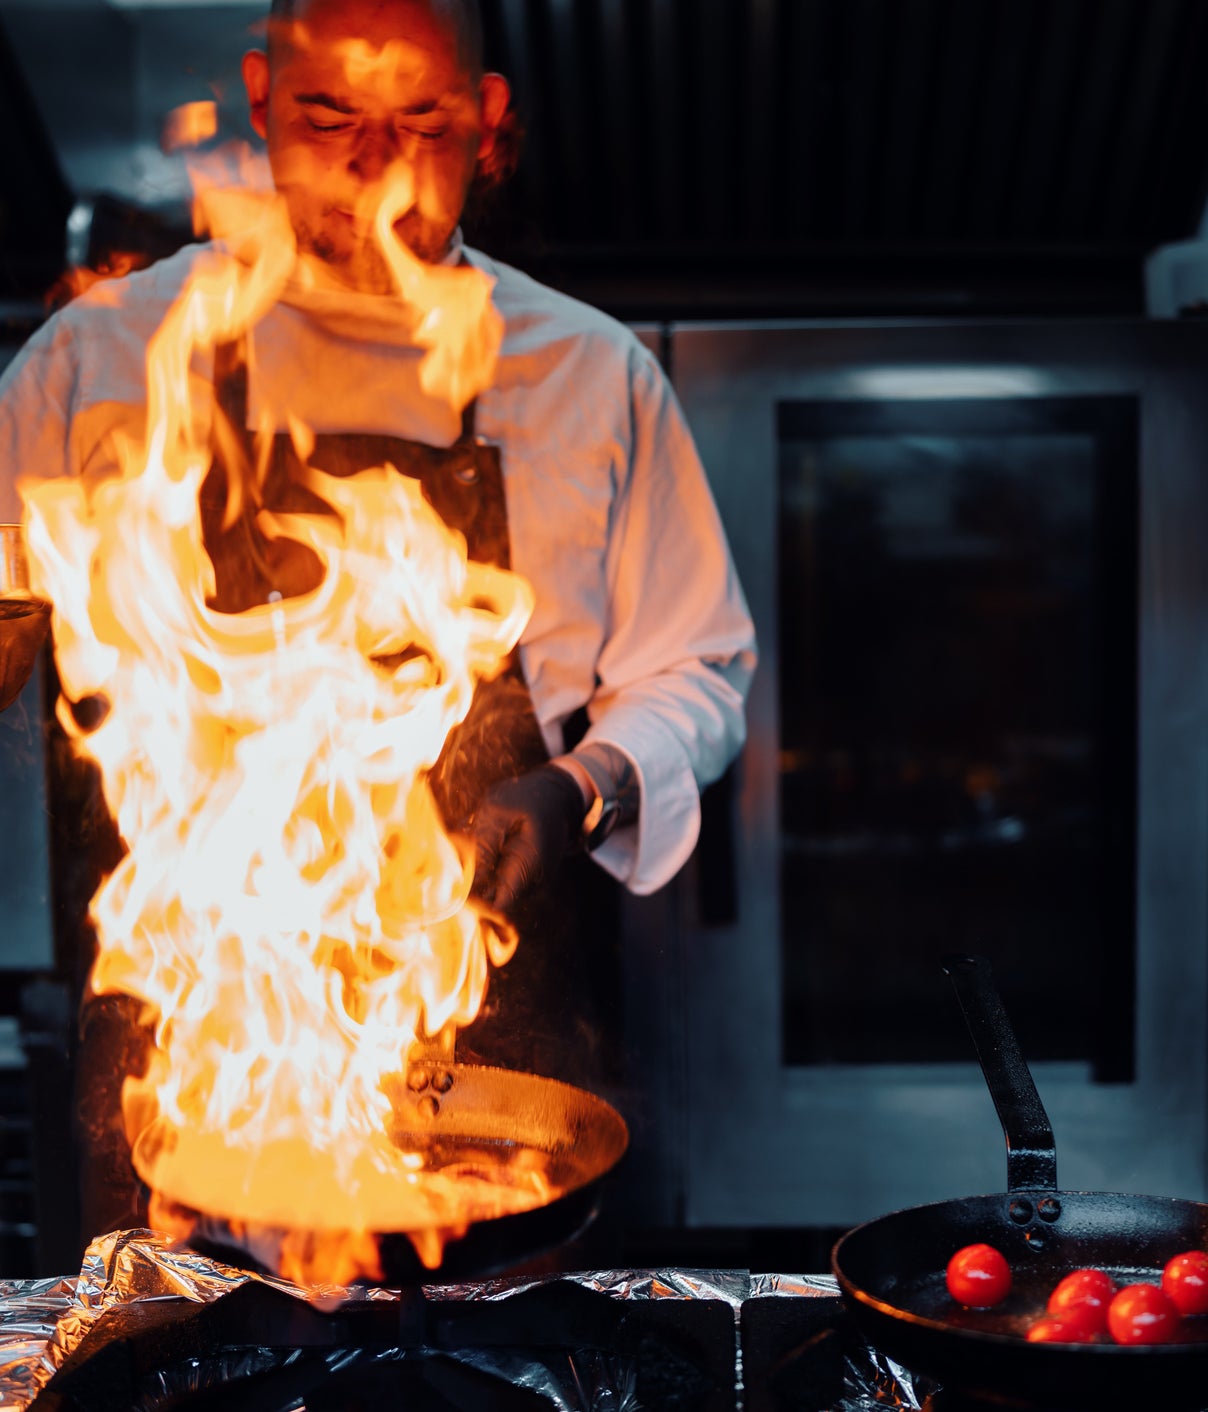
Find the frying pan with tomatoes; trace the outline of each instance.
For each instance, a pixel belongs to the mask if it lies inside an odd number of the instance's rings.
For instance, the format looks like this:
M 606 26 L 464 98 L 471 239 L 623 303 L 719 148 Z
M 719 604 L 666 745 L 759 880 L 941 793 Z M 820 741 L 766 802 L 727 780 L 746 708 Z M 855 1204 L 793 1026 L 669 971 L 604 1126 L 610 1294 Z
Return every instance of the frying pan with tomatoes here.
M 1028 1342 L 1027 1333 L 1059 1280 L 1079 1267 L 1106 1271 L 1118 1285 L 1159 1282 L 1166 1262 L 1182 1252 L 1208 1249 L 1208 1204 L 1154 1196 L 1058 1190 L 1053 1132 L 983 957 L 948 957 L 944 964 L 969 1027 L 1007 1141 L 1007 1190 L 902 1210 L 867 1222 L 844 1235 L 833 1248 L 832 1266 L 853 1319 L 867 1341 L 908 1368 L 931 1376 L 952 1392 L 1013 1403 L 1077 1409 L 1160 1407 L 1166 1412 L 1197 1412 L 1208 1407 L 1208 1316 L 1184 1319 L 1170 1344 L 1125 1346 L 1111 1343 Z M 1012 1277 L 1008 1297 L 991 1309 L 964 1308 L 951 1297 L 946 1281 L 947 1263 L 957 1250 L 982 1242 L 1005 1255 Z

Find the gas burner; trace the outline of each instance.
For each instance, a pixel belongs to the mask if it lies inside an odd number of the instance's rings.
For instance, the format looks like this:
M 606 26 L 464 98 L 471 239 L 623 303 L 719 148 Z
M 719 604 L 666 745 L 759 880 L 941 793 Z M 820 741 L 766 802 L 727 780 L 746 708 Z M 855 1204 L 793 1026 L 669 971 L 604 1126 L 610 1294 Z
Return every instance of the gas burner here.
M 349 1407 L 396 1406 L 443 1412 L 553 1412 L 558 1378 L 571 1374 L 586 1387 L 611 1377 L 645 1405 L 673 1412 L 729 1412 L 734 1407 L 735 1310 L 722 1299 L 619 1300 L 566 1279 L 544 1282 L 497 1299 L 432 1298 L 419 1289 L 351 1302 L 325 1313 L 290 1294 L 253 1279 L 205 1306 L 186 1301 L 137 1300 L 108 1309 L 30 1407 L 35 1412 L 287 1412 L 303 1401 L 310 1412 L 342 1412 Z
M 1004 1401 L 988 1389 L 981 1400 L 943 1391 L 868 1344 L 827 1276 L 752 1275 L 745 1271 L 635 1269 L 513 1276 L 471 1283 L 326 1292 L 336 1303 L 310 1302 L 299 1288 L 251 1277 L 140 1230 L 116 1234 L 91 1249 L 79 1281 L 64 1281 L 51 1292 L 30 1281 L 25 1308 L 17 1288 L 2 1311 L 18 1337 L 0 1360 L 0 1400 L 30 1412 L 289 1412 L 301 1405 L 314 1412 L 406 1405 L 410 1412 L 541 1412 L 633 1403 L 670 1412 L 810 1412 L 853 1406 L 921 1407 L 926 1412 L 1069 1412 L 1057 1406 Z M 34 1329 L 68 1355 L 31 1403 L 26 1400 L 48 1358 L 30 1343 Z M 1159 1393 L 1155 1399 L 1110 1400 L 1112 1408 L 1173 1405 Z

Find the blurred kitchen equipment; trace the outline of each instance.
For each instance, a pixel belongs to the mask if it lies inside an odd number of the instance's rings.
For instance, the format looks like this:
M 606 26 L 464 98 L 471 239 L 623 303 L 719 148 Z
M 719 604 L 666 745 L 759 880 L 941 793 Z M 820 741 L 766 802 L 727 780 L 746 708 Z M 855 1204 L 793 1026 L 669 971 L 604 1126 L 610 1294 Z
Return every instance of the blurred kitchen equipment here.
M 1206 1201 L 1204 1064 L 1208 1019 L 1208 956 L 1187 942 L 1208 928 L 1208 772 L 1195 767 L 1208 747 L 1208 678 L 1194 666 L 1208 604 L 1200 531 L 1208 510 L 1202 455 L 1208 442 L 1208 327 L 1200 320 L 953 320 L 673 327 L 668 341 L 676 385 L 724 519 L 762 647 L 733 802 L 733 918 L 717 915 L 686 873 L 683 950 L 664 961 L 657 918 L 642 954 L 644 988 L 664 998 L 647 1069 L 678 1076 L 654 1121 L 669 1137 L 664 1160 L 690 1226 L 810 1224 L 842 1231 L 885 1211 L 997 1186 L 996 1130 L 982 1078 L 927 978 L 938 958 L 936 937 L 980 936 L 1060 1133 L 1069 1185 L 1094 1189 L 1107 1169 L 1129 1191 L 1175 1190 Z

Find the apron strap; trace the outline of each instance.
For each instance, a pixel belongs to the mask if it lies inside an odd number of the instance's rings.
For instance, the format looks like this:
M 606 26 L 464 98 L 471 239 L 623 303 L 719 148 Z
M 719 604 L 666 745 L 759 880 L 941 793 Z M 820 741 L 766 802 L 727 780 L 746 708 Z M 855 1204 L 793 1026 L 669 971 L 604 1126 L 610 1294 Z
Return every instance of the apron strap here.
M 216 406 L 226 418 L 233 433 L 242 440 L 246 438 L 248 423 L 248 346 L 246 334 L 236 340 L 216 345 L 214 351 L 213 386 Z

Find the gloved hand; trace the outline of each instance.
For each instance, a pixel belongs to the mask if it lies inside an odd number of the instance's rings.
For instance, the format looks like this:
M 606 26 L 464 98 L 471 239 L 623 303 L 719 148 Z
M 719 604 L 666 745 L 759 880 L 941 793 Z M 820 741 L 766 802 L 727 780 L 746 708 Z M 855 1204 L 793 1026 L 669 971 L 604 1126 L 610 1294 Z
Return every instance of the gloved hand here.
M 573 776 L 556 765 L 546 764 L 521 776 L 498 783 L 489 790 L 474 813 L 471 824 L 477 855 L 473 893 L 507 917 L 530 891 L 553 880 L 564 857 L 577 848 L 586 805 L 581 788 Z

